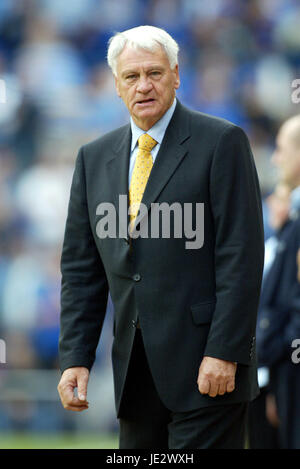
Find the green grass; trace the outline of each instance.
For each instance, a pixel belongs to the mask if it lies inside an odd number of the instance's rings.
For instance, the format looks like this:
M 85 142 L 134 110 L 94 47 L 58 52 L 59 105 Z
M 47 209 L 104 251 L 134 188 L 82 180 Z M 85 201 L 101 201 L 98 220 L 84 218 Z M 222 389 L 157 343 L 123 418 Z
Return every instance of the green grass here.
M 52 434 L 41 435 L 35 434 L 0 434 L 0 449 L 114 449 L 118 448 L 118 437 L 115 435 L 102 435 L 104 434 L 97 435 L 96 434 L 88 435 Z

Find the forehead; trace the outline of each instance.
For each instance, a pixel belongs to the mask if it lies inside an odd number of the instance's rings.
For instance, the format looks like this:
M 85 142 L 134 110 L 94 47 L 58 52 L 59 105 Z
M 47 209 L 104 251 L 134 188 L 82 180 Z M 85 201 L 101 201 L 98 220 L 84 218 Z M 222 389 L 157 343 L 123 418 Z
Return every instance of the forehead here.
M 299 127 L 294 121 L 289 121 L 282 125 L 281 129 L 279 131 L 277 139 L 280 143 L 289 145 L 295 147 L 296 147 L 296 138 L 299 133 L 300 128 Z
M 289 130 L 287 126 L 283 126 L 278 133 L 276 140 L 278 145 L 286 145 L 289 143 L 290 139 L 290 134 Z
M 157 46 L 157 47 L 153 52 L 140 48 L 135 49 L 126 45 L 125 47 L 119 56 L 117 60 L 117 70 L 119 74 L 126 68 L 139 68 L 150 67 L 154 65 L 159 65 L 165 67 L 170 67 L 168 58 L 165 52 L 161 46 Z

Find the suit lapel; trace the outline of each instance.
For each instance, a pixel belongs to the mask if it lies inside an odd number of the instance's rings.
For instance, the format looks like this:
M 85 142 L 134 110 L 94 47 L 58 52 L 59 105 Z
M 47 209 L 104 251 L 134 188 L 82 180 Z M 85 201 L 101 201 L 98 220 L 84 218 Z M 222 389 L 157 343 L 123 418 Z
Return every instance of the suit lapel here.
M 129 218 L 128 213 L 129 198 L 128 193 L 128 177 L 130 156 L 131 140 L 131 132 L 130 123 L 127 126 L 123 127 L 118 138 L 114 144 L 112 149 L 114 154 L 112 158 L 108 161 L 106 165 L 110 188 L 113 194 L 113 199 L 116 211 L 118 214 L 120 230 L 119 236 L 127 238 Z M 126 196 L 125 203 L 119 211 L 119 195 Z
M 151 208 L 151 204 L 155 202 L 159 195 L 170 179 L 184 157 L 186 155 L 187 151 L 183 144 L 190 134 L 188 114 L 184 109 L 184 108 L 178 101 L 172 118 L 167 129 L 163 140 L 148 180 L 143 197 L 142 202 L 148 210 L 140 220 L 145 217 Z
M 182 105 L 178 101 L 173 115 L 166 132 L 146 186 L 142 201 L 147 209 L 147 213 L 151 208 L 151 204 L 156 200 L 184 157 L 187 151 L 183 144 L 190 135 L 189 122 L 189 114 Z M 120 135 L 113 147 L 113 156 L 107 163 L 107 173 L 109 181 L 109 185 L 113 193 L 113 198 L 116 210 L 119 216 L 119 225 L 121 229 L 122 235 L 127 237 L 129 220 L 128 211 L 129 201 L 128 178 L 131 142 L 131 131 L 130 124 L 120 129 Z M 119 209 L 119 195 L 126 195 L 127 205 L 124 204 L 121 211 Z

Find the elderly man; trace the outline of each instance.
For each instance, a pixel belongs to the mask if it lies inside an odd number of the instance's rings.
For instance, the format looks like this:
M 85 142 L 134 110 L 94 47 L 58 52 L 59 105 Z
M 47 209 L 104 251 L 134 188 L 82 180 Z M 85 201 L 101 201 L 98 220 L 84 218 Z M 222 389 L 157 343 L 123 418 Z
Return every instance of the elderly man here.
M 178 65 L 178 44 L 163 30 L 149 26 L 141 26 L 115 35 L 109 42 L 108 62 L 113 71 L 117 92 L 128 108 L 131 118 L 130 123 L 81 148 L 77 160 L 72 186 L 62 257 L 62 300 L 60 350 L 61 379 L 58 388 L 65 409 L 80 411 L 87 409 L 87 384 L 104 318 L 109 290 L 114 306 L 114 339 L 112 351 L 116 409 L 120 424 L 120 448 L 243 448 L 247 403 L 258 394 L 255 349 L 255 331 L 264 255 L 264 243 L 260 195 L 256 171 L 248 141 L 243 131 L 232 123 L 189 110 L 175 98 L 180 83 Z M 119 231 L 113 216 L 103 216 L 112 206 L 116 208 Z M 162 214 L 162 228 L 153 214 Z M 191 234 L 195 234 L 196 242 L 190 242 Z M 73 392 L 78 387 L 78 398 Z

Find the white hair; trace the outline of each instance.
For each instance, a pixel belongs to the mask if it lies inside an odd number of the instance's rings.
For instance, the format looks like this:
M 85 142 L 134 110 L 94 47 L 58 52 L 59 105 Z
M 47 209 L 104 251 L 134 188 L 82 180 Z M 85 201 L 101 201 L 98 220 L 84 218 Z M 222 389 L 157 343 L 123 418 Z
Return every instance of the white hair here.
M 168 58 L 172 70 L 178 63 L 178 57 L 179 47 L 176 41 L 164 30 L 160 28 L 152 26 L 140 26 L 125 31 L 116 33 L 113 37 L 110 38 L 107 56 L 108 64 L 112 70 L 113 74 L 116 75 L 118 57 L 127 44 L 133 49 L 141 48 L 153 52 L 156 50 L 158 46 L 162 46 Z

